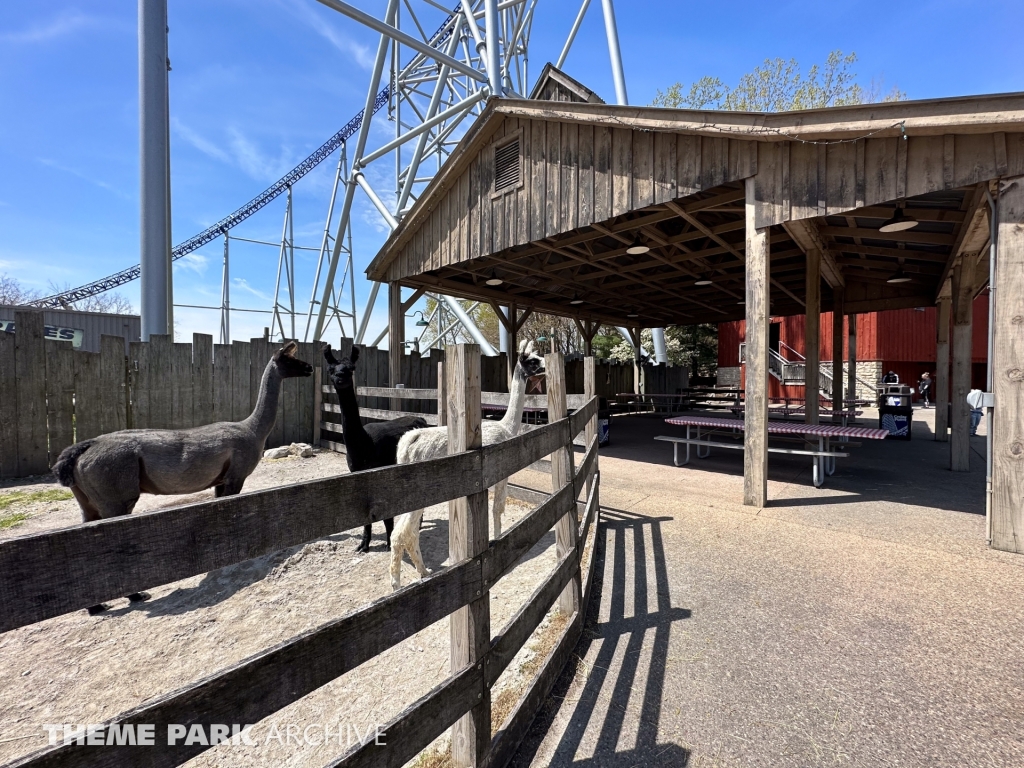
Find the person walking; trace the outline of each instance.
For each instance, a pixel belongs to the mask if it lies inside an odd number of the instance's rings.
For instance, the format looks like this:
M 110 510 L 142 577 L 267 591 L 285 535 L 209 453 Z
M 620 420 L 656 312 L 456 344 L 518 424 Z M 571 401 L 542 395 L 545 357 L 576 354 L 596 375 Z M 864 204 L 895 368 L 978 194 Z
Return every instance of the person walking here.
M 899 384 L 899 377 L 893 370 L 889 370 L 881 379 L 881 384 Z M 886 400 L 886 404 L 892 406 L 898 406 L 900 403 L 900 397 L 889 397 Z
M 930 396 L 932 384 L 932 380 L 928 371 L 923 373 L 918 385 L 918 390 L 920 395 L 924 402 L 923 408 L 930 408 Z
M 973 436 L 977 434 L 977 430 L 984 414 L 982 405 L 983 403 L 983 392 L 978 389 L 971 389 L 966 397 L 967 402 L 971 409 L 970 415 L 971 425 L 970 434 Z

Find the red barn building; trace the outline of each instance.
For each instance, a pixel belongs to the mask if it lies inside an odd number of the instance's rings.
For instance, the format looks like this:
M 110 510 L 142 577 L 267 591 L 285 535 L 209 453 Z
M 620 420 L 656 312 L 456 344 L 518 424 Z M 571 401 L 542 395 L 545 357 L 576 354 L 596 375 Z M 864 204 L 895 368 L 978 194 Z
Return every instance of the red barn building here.
M 856 350 L 857 397 L 870 399 L 875 397 L 874 386 L 885 372 L 892 370 L 898 374 L 900 382 L 915 385 L 925 370 L 936 376 L 936 330 L 937 311 L 935 306 L 858 314 L 856 318 Z M 770 330 L 770 347 L 779 364 L 771 369 L 769 397 L 804 398 L 801 363 L 806 355 L 805 315 L 772 318 Z M 718 385 L 723 386 L 745 386 L 745 368 L 740 359 L 741 347 L 745 339 L 745 320 L 719 324 L 718 363 Z M 976 297 L 973 305 L 972 342 L 972 388 L 985 389 L 988 327 L 988 291 Z M 833 320 L 832 312 L 821 313 L 820 348 L 821 371 L 831 375 Z M 844 370 L 848 376 L 849 346 L 849 321 L 844 336 L 843 359 L 847 362 Z M 781 373 L 787 370 L 786 362 L 793 374 Z

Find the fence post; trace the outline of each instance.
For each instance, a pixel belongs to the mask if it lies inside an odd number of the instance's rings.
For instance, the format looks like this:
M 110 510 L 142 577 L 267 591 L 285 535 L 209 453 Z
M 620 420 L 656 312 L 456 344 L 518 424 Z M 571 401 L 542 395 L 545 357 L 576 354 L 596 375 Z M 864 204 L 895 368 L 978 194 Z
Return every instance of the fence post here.
M 545 358 L 549 424 L 565 418 L 567 414 L 564 359 L 561 353 L 548 353 Z M 559 561 L 575 548 L 576 543 L 577 527 L 577 515 L 574 508 L 557 522 L 555 527 L 556 539 L 556 556 Z M 572 480 L 571 441 L 569 447 L 558 448 L 550 455 L 553 490 L 558 491 L 564 485 Z M 567 585 L 558 599 L 559 610 L 570 617 L 578 608 L 579 584 L 579 571 Z
M 482 448 L 481 408 L 480 347 L 474 344 L 460 344 L 446 348 L 448 454 Z M 450 673 L 455 674 L 472 664 L 481 664 L 490 646 L 490 613 L 489 592 L 482 588 L 477 599 L 452 614 L 450 620 Z M 488 548 L 488 491 L 486 487 L 478 492 L 449 502 L 449 538 L 450 560 L 453 564 L 478 555 Z M 482 686 L 477 705 L 452 726 L 452 755 L 454 764 L 460 768 L 482 765 L 489 747 L 491 736 L 491 705 L 489 691 Z
M 597 393 L 596 370 L 595 359 L 592 355 L 584 358 L 584 394 L 587 401 L 595 397 Z M 587 451 L 597 438 L 598 434 L 598 416 L 596 410 L 594 415 L 587 421 L 585 431 L 585 446 Z M 593 482 L 592 478 L 587 480 L 587 497 L 589 497 Z M 594 468 L 596 472 L 598 460 L 595 456 Z
M 323 359 L 321 355 L 320 359 L 313 361 L 314 371 L 314 386 L 313 411 L 313 426 L 312 441 L 313 447 L 319 449 L 321 440 L 321 425 L 323 405 L 322 379 L 323 369 Z
M 447 426 L 446 389 L 445 365 L 443 360 L 437 363 L 437 406 L 438 426 Z

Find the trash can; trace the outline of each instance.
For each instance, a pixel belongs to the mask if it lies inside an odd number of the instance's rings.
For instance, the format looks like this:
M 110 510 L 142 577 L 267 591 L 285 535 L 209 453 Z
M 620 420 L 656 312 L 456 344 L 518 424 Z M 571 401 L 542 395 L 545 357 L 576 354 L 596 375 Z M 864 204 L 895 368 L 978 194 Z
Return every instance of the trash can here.
M 887 431 L 889 439 L 911 440 L 912 435 L 912 423 L 913 413 L 910 387 L 905 385 L 889 384 L 878 386 L 879 428 Z
M 597 424 L 598 443 L 599 447 L 607 446 L 610 442 L 610 419 L 611 413 L 609 408 L 607 399 L 602 397 L 599 401 Z

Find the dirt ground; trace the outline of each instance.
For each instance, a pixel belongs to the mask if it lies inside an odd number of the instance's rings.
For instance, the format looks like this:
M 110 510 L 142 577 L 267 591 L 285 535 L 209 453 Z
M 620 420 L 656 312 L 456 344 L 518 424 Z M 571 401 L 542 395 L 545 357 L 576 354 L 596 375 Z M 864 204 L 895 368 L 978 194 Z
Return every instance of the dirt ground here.
M 377 524 L 370 554 L 354 554 L 360 531 L 349 531 L 284 551 L 150 590 L 152 600 L 131 606 L 126 599 L 111 601 L 111 610 L 93 618 L 82 610 L 0 635 L 0 761 L 8 761 L 46 746 L 45 723 L 97 723 L 179 688 L 390 593 L 389 556 L 383 549 L 383 525 Z M 448 619 L 444 619 L 256 725 L 251 734 L 258 747 L 220 745 L 189 762 L 195 766 L 319 766 L 338 756 L 375 724 L 382 725 L 447 677 L 449 652 Z M 491 632 L 496 635 L 556 563 L 551 532 L 491 591 Z M 262 461 L 245 486 L 245 492 L 347 472 L 344 456 L 320 451 L 314 457 Z M 28 513 L 28 520 L 0 531 L 0 540 L 79 523 L 81 514 L 73 500 L 12 505 L 8 512 Z M 436 569 L 444 564 L 448 549 L 447 504 L 427 509 L 420 540 L 427 567 Z M 142 497 L 137 511 L 163 508 L 213 497 L 211 491 L 189 496 Z M 0 485 L 0 492 L 52 490 L 55 484 L 44 477 Z M 525 647 L 495 688 L 496 697 L 532 654 Z M 509 500 L 504 521 L 506 529 L 530 511 L 529 506 Z M 515 479 L 536 488 L 550 488 L 550 477 L 526 471 Z M 406 558 L 402 583 L 414 581 L 417 574 Z M 332 739 L 323 744 L 325 727 Z

